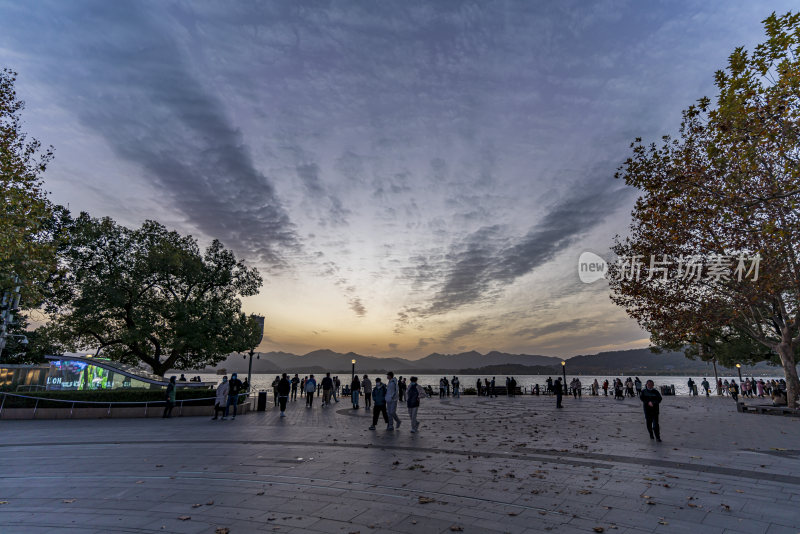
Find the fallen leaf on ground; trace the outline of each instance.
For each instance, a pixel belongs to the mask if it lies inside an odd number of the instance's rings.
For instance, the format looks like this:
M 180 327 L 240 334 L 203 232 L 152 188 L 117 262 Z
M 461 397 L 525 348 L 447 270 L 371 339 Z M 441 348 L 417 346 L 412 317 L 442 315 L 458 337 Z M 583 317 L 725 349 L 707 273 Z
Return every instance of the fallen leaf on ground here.
M 594 532 L 602 533 L 606 530 L 602 527 L 598 526 L 593 528 Z
M 76 499 L 65 499 L 61 501 L 64 503 L 72 503 L 76 501 Z
M 435 499 L 427 497 L 420 496 L 418 500 L 419 504 L 424 504 L 431 503 L 435 502 Z
M 450 531 L 460 532 L 464 530 L 463 527 L 459 526 L 451 526 L 450 529 Z
M 215 534 L 228 534 L 230 533 L 229 528 L 225 527 L 219 527 L 215 529 Z
M 186 521 L 191 519 L 191 516 L 187 516 L 183 515 L 185 516 L 179 516 L 178 519 L 182 521 Z

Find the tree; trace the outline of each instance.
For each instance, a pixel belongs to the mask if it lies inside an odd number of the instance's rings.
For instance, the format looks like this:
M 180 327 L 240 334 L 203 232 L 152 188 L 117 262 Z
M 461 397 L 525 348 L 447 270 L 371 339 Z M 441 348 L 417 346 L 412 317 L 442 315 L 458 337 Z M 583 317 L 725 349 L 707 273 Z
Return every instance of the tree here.
M 230 352 L 250 349 L 261 334 L 254 320 L 241 312 L 240 296 L 250 296 L 257 293 L 263 281 L 256 269 L 247 267 L 215 239 L 202 254 L 195 239 L 190 236 L 184 237 L 154 221 L 146 221 L 141 228 L 132 230 L 119 225 L 109 218 L 95 219 L 84 213 L 74 220 L 70 228 L 70 243 L 59 256 L 67 271 L 48 301 L 47 311 L 55 320 L 47 327 L 53 336 L 71 350 L 92 349 L 111 359 L 136 365 L 144 363 L 160 376 L 170 369 L 188 369 L 212 365 L 224 359 Z
M 21 114 L 25 104 L 17 98 L 15 90 L 16 73 L 4 68 L 0 72 L 0 194 L 4 200 L 0 209 L 0 355 L 13 359 L 36 359 L 34 345 L 22 345 L 18 342 L 23 339 L 26 321 L 18 316 L 21 310 L 36 308 L 40 304 L 48 286 L 57 272 L 56 251 L 59 243 L 63 209 L 52 205 L 43 189 L 41 177 L 53 155 L 52 147 L 43 151 L 39 141 L 28 138 L 21 128 Z
M 17 73 L 3 68 L 0 72 L 0 192 L 3 202 L 0 212 L 0 292 L 9 291 L 21 285 L 22 301 L 36 304 L 43 295 L 39 284 L 50 276 L 56 265 L 53 232 L 54 209 L 42 187 L 41 177 L 53 156 L 52 147 L 42 151 L 41 143 L 22 132 L 20 114 L 25 104 L 17 98 L 14 88 Z
M 763 21 L 768 39 L 751 54 L 739 47 L 731 54 L 727 68 L 716 73 L 715 83 L 719 91 L 715 108 L 707 97 L 684 111 L 678 138 L 664 137 L 661 144 L 644 145 L 639 138 L 631 145 L 633 153 L 616 175 L 643 192 L 634 207 L 630 236 L 617 240 L 612 250 L 621 259 L 608 270 L 613 299 L 650 332 L 653 343 L 671 347 L 714 340 L 715 349 L 732 357 L 732 351 L 758 344 L 762 350 L 748 350 L 748 355 L 778 356 L 785 375 L 790 405 L 797 405 L 800 388 L 796 366 L 800 332 L 800 145 L 800 14 L 773 15 Z M 727 336 L 737 343 L 721 343 Z

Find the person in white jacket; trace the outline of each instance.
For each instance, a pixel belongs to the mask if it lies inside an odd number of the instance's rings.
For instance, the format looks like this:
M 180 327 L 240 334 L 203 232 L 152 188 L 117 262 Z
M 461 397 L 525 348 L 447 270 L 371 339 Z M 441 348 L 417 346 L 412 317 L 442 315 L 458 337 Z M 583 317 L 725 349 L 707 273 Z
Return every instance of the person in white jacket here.
M 227 403 L 227 399 L 228 395 L 229 387 L 227 376 L 223 376 L 222 381 L 216 390 L 216 395 L 214 411 L 214 416 L 212 420 L 217 420 L 219 412 L 222 412 L 224 414 Z
M 394 430 L 394 422 L 399 429 L 401 422 L 397 415 L 398 393 L 398 384 L 393 372 L 389 371 L 387 374 L 388 381 L 387 386 L 386 401 L 387 411 L 389 418 L 389 423 L 387 427 L 389 431 Z

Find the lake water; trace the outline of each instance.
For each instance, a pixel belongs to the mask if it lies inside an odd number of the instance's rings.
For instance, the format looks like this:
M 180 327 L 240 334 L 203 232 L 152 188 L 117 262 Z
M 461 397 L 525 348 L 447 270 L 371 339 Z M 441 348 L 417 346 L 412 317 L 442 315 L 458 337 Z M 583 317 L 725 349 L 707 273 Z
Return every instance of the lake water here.
M 638 375 L 644 384 L 649 378 L 653 380 L 657 388 L 662 385 L 674 385 L 676 395 L 688 395 L 689 391 L 687 383 L 690 377 L 685 375 L 675 376 L 656 376 Z M 515 377 L 517 385 L 529 393 L 535 384 L 539 384 L 542 391 L 544 391 L 545 382 L 549 375 L 520 375 Z M 275 378 L 275 374 L 253 374 L 252 381 L 256 390 L 271 390 L 271 384 Z M 581 381 L 584 392 L 588 392 L 590 386 L 596 378 L 601 386 L 604 380 L 608 378 L 610 385 L 613 378 L 621 378 L 624 382 L 627 376 L 614 376 L 582 375 L 578 377 Z M 477 378 L 492 378 L 491 376 L 463 375 L 458 375 L 462 390 L 469 387 L 475 388 Z M 418 377 L 420 385 L 426 386 L 430 385 L 438 393 L 438 386 L 441 375 L 420 375 Z M 217 383 L 221 380 L 221 376 L 207 373 L 198 374 L 204 382 Z M 700 384 L 704 376 L 690 376 L 697 384 L 698 390 L 702 395 L 702 388 Z M 505 376 L 496 376 L 496 385 L 505 387 Z M 350 382 L 350 375 L 339 374 L 343 385 Z M 715 393 L 713 376 L 706 377 L 711 385 L 712 394 Z M 778 380 L 784 377 L 778 375 L 767 377 L 757 377 L 765 380 L 772 379 Z M 738 376 L 719 376 L 723 380 L 729 380 L 734 379 L 739 382 Z M 567 375 L 567 385 L 572 380 L 573 376 Z M 385 380 L 382 375 L 369 375 L 374 384 L 374 376 L 380 376 Z M 246 373 L 240 373 L 239 378 L 244 380 Z M 322 376 L 315 375 L 315 379 L 319 382 Z M 553 381 L 560 375 L 552 375 Z M 452 380 L 452 375 L 447 375 L 448 380 Z M 749 377 L 743 374 L 743 378 Z M 300 378 L 304 377 L 301 373 Z

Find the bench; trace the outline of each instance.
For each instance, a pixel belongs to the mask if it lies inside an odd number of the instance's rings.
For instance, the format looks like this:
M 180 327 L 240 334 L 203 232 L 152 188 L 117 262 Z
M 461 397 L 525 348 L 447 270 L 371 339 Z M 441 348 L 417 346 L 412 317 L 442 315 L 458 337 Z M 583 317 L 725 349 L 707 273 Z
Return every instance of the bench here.
M 771 404 L 755 404 L 747 405 L 742 402 L 737 402 L 737 411 L 741 413 L 751 413 L 786 416 L 800 416 L 800 410 L 791 408 L 787 406 L 775 406 Z

